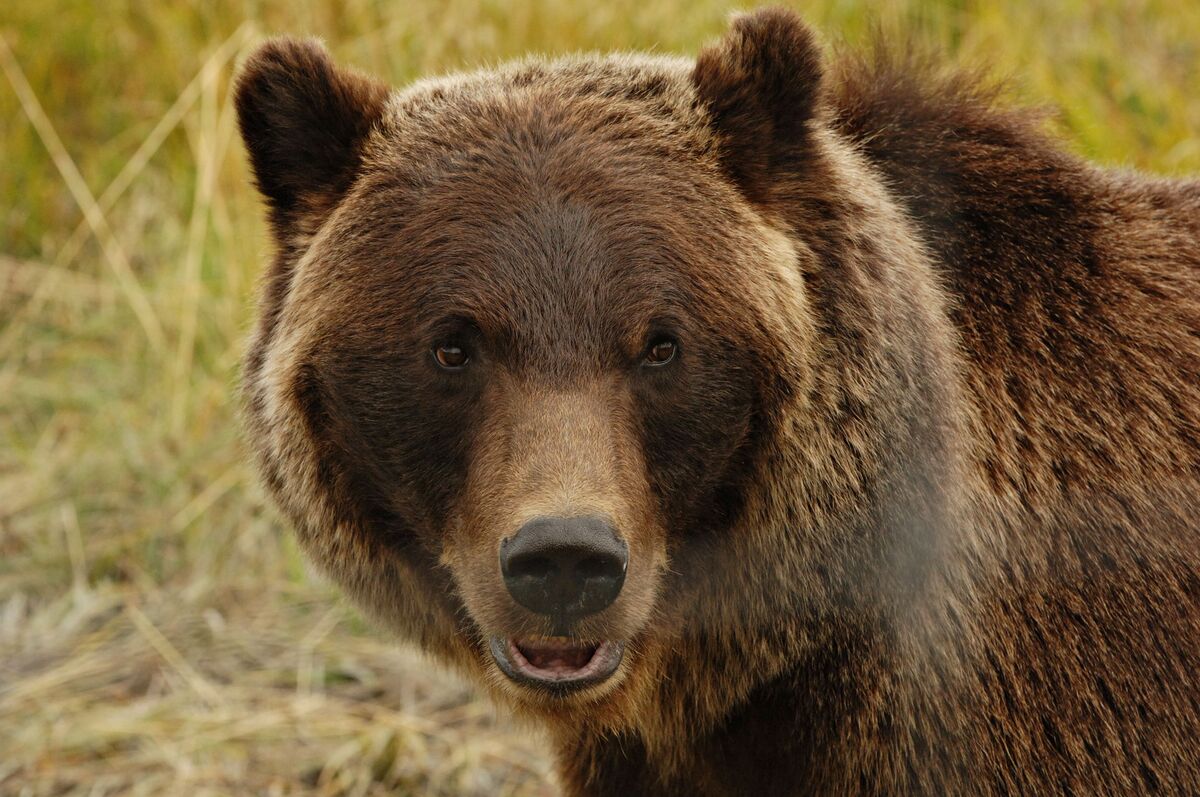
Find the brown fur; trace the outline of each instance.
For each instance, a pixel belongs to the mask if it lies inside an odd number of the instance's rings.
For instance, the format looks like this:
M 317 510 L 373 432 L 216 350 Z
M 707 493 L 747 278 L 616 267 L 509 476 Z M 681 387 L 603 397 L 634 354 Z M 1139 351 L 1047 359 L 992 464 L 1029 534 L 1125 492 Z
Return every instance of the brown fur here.
M 787 11 L 738 17 L 729 35 L 694 62 L 627 55 L 528 62 L 420 83 L 397 93 L 334 67 L 315 43 L 274 40 L 248 62 L 238 86 L 239 119 L 279 242 L 245 369 L 247 423 L 266 481 L 309 554 L 375 617 L 481 682 L 497 699 L 550 728 L 568 794 L 831 794 L 1196 793 L 1200 783 L 1200 184 L 1107 173 L 1065 154 L 1027 115 L 1002 109 L 974 83 L 900 58 L 842 59 L 826 67 L 811 33 Z M 500 540 L 544 513 L 609 516 L 631 550 L 628 576 L 617 602 L 574 629 L 581 638 L 625 640 L 626 660 L 610 681 L 566 697 L 540 694 L 505 680 L 487 653 L 488 636 L 549 633 L 545 621 L 518 607 L 504 591 L 496 560 Z M 651 373 L 636 366 L 645 341 L 666 330 L 681 340 L 679 362 Z M 454 375 L 433 368 L 429 348 L 449 336 L 472 348 L 471 368 Z

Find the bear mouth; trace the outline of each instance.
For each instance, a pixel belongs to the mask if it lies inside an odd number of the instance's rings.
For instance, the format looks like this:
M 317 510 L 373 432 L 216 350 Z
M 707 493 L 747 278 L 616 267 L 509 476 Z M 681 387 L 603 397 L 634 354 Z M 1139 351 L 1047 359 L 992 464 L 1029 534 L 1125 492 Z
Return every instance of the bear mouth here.
M 543 637 L 518 639 L 493 637 L 490 644 L 491 653 L 501 671 L 513 681 L 554 693 L 567 693 L 598 684 L 608 679 L 618 669 L 623 657 L 624 647 L 621 643 L 610 640 L 591 642 L 564 637 Z

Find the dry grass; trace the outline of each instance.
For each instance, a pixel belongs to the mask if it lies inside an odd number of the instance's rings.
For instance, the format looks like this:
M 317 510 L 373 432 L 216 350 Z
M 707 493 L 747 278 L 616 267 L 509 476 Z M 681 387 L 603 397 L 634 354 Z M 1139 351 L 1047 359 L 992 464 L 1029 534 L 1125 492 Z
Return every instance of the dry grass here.
M 233 67 L 263 34 L 278 30 L 321 33 L 340 58 L 403 82 L 417 75 L 495 61 L 528 51 L 625 48 L 689 51 L 721 29 L 727 6 L 713 0 L 617 0 L 607 2 L 460 0 L 159 3 L 136 0 L 108 3 L 8 0 L 0 6 L 0 524 L 0 795 L 321 794 L 552 794 L 543 747 L 536 735 L 511 728 L 459 682 L 367 628 L 329 589 L 310 577 L 246 465 L 231 399 L 252 290 L 265 247 L 259 207 L 248 185 L 228 92 Z M 832 37 L 862 38 L 873 19 L 1015 76 L 1017 95 L 1063 109 L 1058 122 L 1080 151 L 1098 159 L 1172 173 L 1200 172 L 1200 102 L 1194 83 L 1200 68 L 1200 5 L 1190 0 L 1005 4 L 892 2 L 864 14 L 865 0 L 812 0 L 803 11 Z

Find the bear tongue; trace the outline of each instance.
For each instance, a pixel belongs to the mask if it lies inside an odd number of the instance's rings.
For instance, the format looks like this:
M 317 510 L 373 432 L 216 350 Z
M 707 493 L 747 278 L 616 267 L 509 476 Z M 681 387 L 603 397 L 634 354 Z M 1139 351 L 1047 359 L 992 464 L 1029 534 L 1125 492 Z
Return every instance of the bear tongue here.
M 576 670 L 588 665 L 599 646 L 564 640 L 520 640 L 516 646 L 532 667 L 543 670 Z

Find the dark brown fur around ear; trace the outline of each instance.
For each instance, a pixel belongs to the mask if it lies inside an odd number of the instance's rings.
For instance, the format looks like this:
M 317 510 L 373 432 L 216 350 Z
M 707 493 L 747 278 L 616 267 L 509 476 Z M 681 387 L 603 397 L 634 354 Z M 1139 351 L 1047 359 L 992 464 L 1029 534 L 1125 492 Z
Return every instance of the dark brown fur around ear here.
M 721 158 L 728 175 L 753 199 L 762 197 L 774 166 L 782 156 L 804 144 L 807 128 L 819 105 L 823 68 L 819 47 L 812 32 L 793 11 L 780 8 L 771 8 L 736 17 L 723 40 L 701 51 L 691 78 L 701 100 L 708 105 L 716 132 L 721 138 Z
M 317 41 L 280 38 L 266 42 L 248 59 L 237 82 L 235 98 L 241 132 L 248 150 L 258 187 L 270 206 L 277 235 L 281 238 L 293 232 L 298 219 L 305 214 L 324 215 L 351 184 L 358 170 L 361 142 L 382 113 L 388 91 L 385 85 L 335 66 L 324 48 Z

